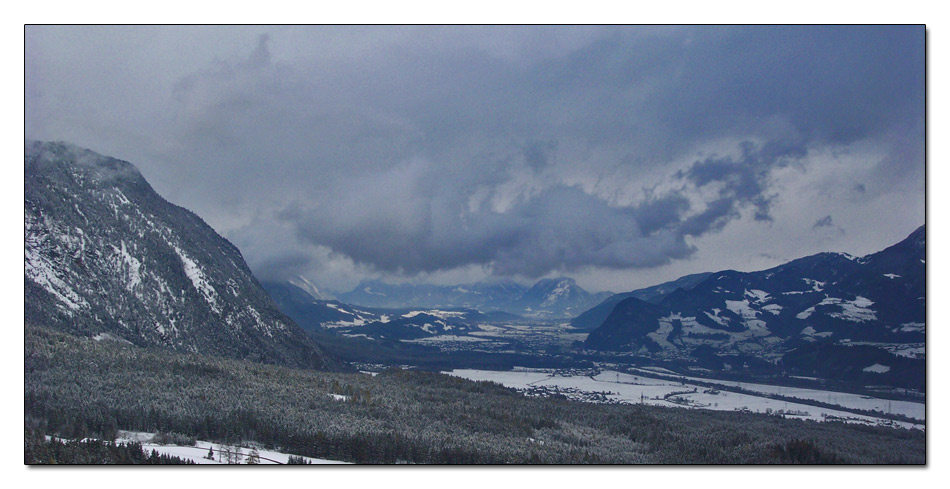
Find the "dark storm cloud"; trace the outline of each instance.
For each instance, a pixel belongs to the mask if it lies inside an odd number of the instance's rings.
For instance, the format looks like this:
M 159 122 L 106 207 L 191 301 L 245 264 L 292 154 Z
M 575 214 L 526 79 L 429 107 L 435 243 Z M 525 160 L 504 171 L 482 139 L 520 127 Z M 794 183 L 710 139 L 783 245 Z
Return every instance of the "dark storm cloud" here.
M 525 161 L 530 168 L 536 172 L 540 171 L 548 166 L 557 146 L 556 141 L 540 142 L 528 142 L 524 151 L 524 157 Z
M 458 194 L 447 193 L 417 198 L 408 205 L 405 199 L 412 193 L 402 191 L 333 201 L 329 209 L 304 209 L 292 206 L 280 213 L 280 218 L 295 225 L 301 238 L 344 253 L 356 261 L 389 272 L 408 274 L 454 268 L 474 264 L 489 267 L 495 274 L 537 277 L 552 271 L 575 271 L 586 267 L 641 268 L 661 265 L 673 259 L 686 257 L 694 251 L 684 240 L 684 235 L 678 228 L 681 216 L 689 206 L 682 197 L 671 196 L 634 207 L 615 207 L 574 187 L 554 186 L 518 202 L 505 212 L 479 211 L 458 219 L 463 204 Z M 414 182 L 409 187 L 416 192 L 421 187 Z M 400 199 L 397 205 L 387 199 Z
M 824 227 L 829 227 L 833 226 L 832 217 L 828 215 L 816 221 L 812 228 L 816 229 Z
M 570 110 L 570 118 L 562 118 L 563 127 L 597 144 L 633 141 L 663 155 L 688 146 L 698 139 L 746 132 L 769 137 L 801 136 L 809 140 L 849 142 L 888 130 L 898 123 L 917 122 L 923 109 L 923 28 L 898 26 L 863 27 L 859 26 L 718 27 L 708 26 L 674 30 L 619 28 L 605 31 L 598 39 L 567 55 L 535 64 L 521 79 L 515 79 L 511 92 L 519 94 L 510 108 L 540 110 L 516 112 L 515 116 L 538 115 L 532 127 L 545 127 L 546 107 Z
M 722 198 L 708 203 L 705 210 L 684 220 L 680 228 L 682 233 L 695 236 L 699 236 L 710 231 L 719 231 L 730 221 L 739 217 L 739 212 L 736 206 L 735 200 L 730 198 Z
M 769 177 L 773 169 L 782 167 L 806 157 L 807 150 L 803 145 L 775 141 L 767 143 L 761 147 L 751 142 L 743 142 L 740 146 L 741 154 L 736 160 L 731 157 L 711 157 L 695 162 L 686 172 L 677 172 L 677 177 L 688 180 L 700 188 L 715 183 L 720 185 L 718 192 L 719 198 L 708 222 L 711 227 L 725 216 L 733 214 L 748 203 L 755 208 L 754 219 L 767 221 L 772 220 L 769 212 L 773 197 L 769 192 Z
M 817 220 L 812 227 L 813 231 L 826 233 L 830 231 L 841 235 L 845 234 L 845 230 L 840 226 L 834 223 L 831 215 L 828 215 Z
M 691 42 L 681 48 L 673 62 L 681 71 L 666 80 L 668 84 L 649 103 L 657 113 L 666 112 L 670 117 L 661 119 L 680 134 L 699 135 L 746 128 L 775 116 L 783 116 L 805 139 L 849 142 L 888 130 L 896 123 L 919 122 L 923 107 L 924 74 L 923 29 L 919 26 L 756 26 L 736 29 L 715 27 L 696 28 L 687 34 Z
M 912 195 L 923 190 L 923 28 L 898 26 L 642 27 L 220 27 L 27 29 L 27 137 L 65 139 L 106 151 L 135 161 L 167 197 L 195 211 L 241 246 L 258 273 L 283 275 L 312 265 L 315 248 L 373 270 L 408 275 L 480 266 L 490 273 L 535 276 L 561 270 L 651 268 L 696 255 L 695 238 L 721 232 L 738 221 L 770 223 L 783 196 L 775 175 L 790 169 L 817 175 L 812 157 L 826 148 L 867 141 L 880 158 L 854 160 L 855 181 L 834 182 L 844 189 L 898 189 Z M 824 209 L 804 217 L 803 230 L 830 209 Z M 268 222 L 273 215 L 280 224 L 279 247 Z M 906 214 L 917 212 L 919 200 L 906 199 Z M 846 213 L 835 211 L 836 221 L 849 226 Z M 55 63 L 43 57 L 62 50 Z

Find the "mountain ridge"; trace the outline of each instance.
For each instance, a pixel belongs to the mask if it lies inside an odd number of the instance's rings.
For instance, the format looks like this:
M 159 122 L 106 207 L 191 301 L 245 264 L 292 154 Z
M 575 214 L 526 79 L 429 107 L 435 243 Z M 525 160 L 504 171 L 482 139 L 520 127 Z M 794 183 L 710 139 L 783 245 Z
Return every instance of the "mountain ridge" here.
M 821 253 L 797 259 L 770 269 L 753 272 L 724 271 L 713 273 L 687 291 L 680 288 L 664 296 L 654 304 L 630 297 L 619 302 L 600 326 L 591 331 L 583 345 L 592 350 L 630 352 L 669 358 L 689 359 L 698 348 L 721 355 L 747 356 L 782 365 L 798 375 L 812 375 L 820 366 L 808 364 L 801 359 L 816 357 L 802 352 L 813 351 L 818 345 L 869 346 L 868 354 L 853 355 L 858 364 L 852 365 L 850 375 L 872 381 L 890 379 L 892 368 L 918 375 L 917 367 L 905 368 L 903 358 L 918 359 L 924 356 L 926 305 L 925 227 L 921 226 L 902 241 L 881 251 L 861 257 L 838 253 Z M 899 379 L 919 385 L 923 382 L 920 377 Z M 885 351 L 884 361 L 873 349 Z
M 66 143 L 25 141 L 24 151 L 25 177 L 25 320 L 83 336 L 120 339 L 139 346 L 156 346 L 174 350 L 234 357 L 307 368 L 344 368 L 343 364 L 322 351 L 295 323 L 278 310 L 251 272 L 238 249 L 190 211 L 165 200 L 156 193 L 133 164 Z
M 528 317 L 551 318 L 569 317 L 599 302 L 612 293 L 608 292 L 591 293 L 578 286 L 574 279 L 566 277 L 541 279 L 530 286 L 509 280 L 487 280 L 473 283 L 452 285 L 412 284 L 408 283 L 392 284 L 376 280 L 364 280 L 349 292 L 337 294 L 337 299 L 344 303 L 365 307 L 388 308 L 466 308 L 487 311 L 501 311 Z
M 687 275 L 674 280 L 624 293 L 614 294 L 592 308 L 580 314 L 571 320 L 570 325 L 578 330 L 587 331 L 595 329 L 606 319 L 617 304 L 627 298 L 634 297 L 647 302 L 653 302 L 658 300 L 680 288 L 688 289 L 697 284 L 713 273 L 711 272 L 700 273 Z

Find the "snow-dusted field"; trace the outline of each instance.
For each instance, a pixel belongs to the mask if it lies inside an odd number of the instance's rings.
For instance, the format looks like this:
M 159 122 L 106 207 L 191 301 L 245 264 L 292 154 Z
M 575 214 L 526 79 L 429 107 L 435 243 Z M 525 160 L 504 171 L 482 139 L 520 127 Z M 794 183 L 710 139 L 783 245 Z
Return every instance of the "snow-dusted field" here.
M 407 340 L 400 340 L 407 343 L 435 343 L 458 342 L 464 342 L 468 343 L 477 342 L 486 342 L 491 340 L 483 338 L 472 336 L 446 335 L 440 335 L 436 336 Z
M 521 390 L 544 389 L 557 392 L 571 398 L 590 401 L 592 393 L 604 393 L 603 402 L 638 403 L 672 407 L 696 408 L 717 410 L 783 413 L 789 417 L 818 420 L 836 419 L 871 425 L 886 425 L 924 429 L 924 424 L 893 421 L 805 404 L 712 389 L 688 382 L 680 382 L 650 377 L 648 371 L 642 369 L 643 374 L 630 374 L 613 371 L 603 371 L 593 376 L 583 375 L 558 376 L 549 371 L 534 369 L 518 369 L 511 371 L 497 371 L 459 369 L 444 373 L 473 380 L 490 381 Z M 742 383 L 742 387 L 765 393 L 771 392 L 826 402 L 829 397 L 839 405 L 852 408 L 868 409 L 874 406 L 887 407 L 889 400 L 866 399 L 856 395 L 824 391 Z M 899 406 L 891 400 L 891 412 L 899 412 L 923 421 L 923 405 L 918 403 L 903 403 Z
M 838 405 L 850 408 L 872 411 L 876 410 L 885 413 L 900 414 L 915 419 L 925 421 L 925 404 L 916 402 L 881 399 L 855 394 L 821 390 L 739 382 L 705 378 L 685 376 L 671 373 L 673 375 L 694 381 L 713 382 L 720 385 L 736 387 L 740 387 L 745 390 L 807 400 L 811 400 Z M 636 369 L 631 369 L 647 373 L 647 371 Z
M 146 452 L 150 452 L 154 449 L 159 453 L 192 460 L 198 464 L 226 464 L 226 461 L 219 461 L 219 454 L 224 445 L 206 441 L 198 440 L 195 446 L 166 445 L 153 443 L 154 433 L 149 433 L 125 431 L 120 431 L 115 442 L 122 443 L 132 441 L 140 442 Z M 286 464 L 291 454 L 268 450 L 258 449 L 261 464 Z M 307 457 L 301 457 L 313 464 L 348 464 L 344 462 Z M 247 463 L 247 457 L 252 449 L 244 447 L 240 449 L 243 454 L 241 463 Z M 209 452 L 209 448 L 213 448 L 215 455 L 215 460 L 210 460 L 206 458 Z M 235 446 L 231 446 L 232 451 Z

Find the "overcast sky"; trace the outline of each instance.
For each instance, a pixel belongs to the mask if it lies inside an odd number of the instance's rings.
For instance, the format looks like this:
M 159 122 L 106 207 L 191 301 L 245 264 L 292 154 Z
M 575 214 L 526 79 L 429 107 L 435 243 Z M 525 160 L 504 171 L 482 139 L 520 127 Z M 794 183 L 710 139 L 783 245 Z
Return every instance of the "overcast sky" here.
M 300 274 L 327 290 L 349 290 L 363 278 L 442 283 L 470 282 L 493 276 L 526 280 L 568 274 L 589 290 L 626 291 L 701 271 L 761 269 L 819 251 L 874 252 L 900 240 L 924 222 L 924 28 L 912 27 L 45 27 L 26 27 L 26 138 L 67 141 L 134 163 L 162 196 L 193 211 L 240 248 L 255 273 L 266 280 Z

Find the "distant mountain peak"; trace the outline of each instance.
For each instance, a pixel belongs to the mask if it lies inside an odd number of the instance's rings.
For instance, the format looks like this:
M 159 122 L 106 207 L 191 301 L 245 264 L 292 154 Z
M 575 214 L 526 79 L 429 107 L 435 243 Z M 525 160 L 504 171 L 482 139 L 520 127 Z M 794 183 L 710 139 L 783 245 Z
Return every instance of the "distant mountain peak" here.
M 573 278 L 558 277 L 540 280 L 529 287 L 512 280 L 503 278 L 489 278 L 475 283 L 451 285 L 411 284 L 390 284 L 376 280 L 364 280 L 352 291 L 337 295 L 342 302 L 368 307 L 396 308 L 407 307 L 452 307 L 473 308 L 485 311 L 502 311 L 514 314 L 541 317 L 568 317 L 594 305 L 609 294 L 591 294 L 578 286 Z

